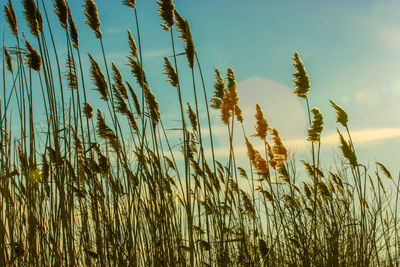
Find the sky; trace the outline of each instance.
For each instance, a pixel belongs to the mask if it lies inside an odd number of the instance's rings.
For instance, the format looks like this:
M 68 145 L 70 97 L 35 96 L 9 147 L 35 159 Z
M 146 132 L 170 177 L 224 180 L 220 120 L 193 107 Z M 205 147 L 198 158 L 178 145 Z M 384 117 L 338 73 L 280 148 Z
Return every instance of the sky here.
M 257 0 L 174 0 L 176 9 L 190 24 L 196 48 L 202 67 L 208 97 L 212 96 L 214 67 L 218 67 L 225 76 L 227 67 L 233 68 L 238 82 L 239 103 L 243 110 L 247 135 L 254 134 L 255 103 L 260 104 L 269 123 L 280 131 L 283 141 L 301 157 L 309 158 L 309 146 L 305 142 L 308 125 L 304 102 L 292 93 L 294 87 L 292 75 L 295 71 L 292 58 L 295 51 L 299 53 L 310 77 L 311 89 L 308 95 L 311 107 L 318 107 L 324 115 L 325 122 L 322 143 L 322 153 L 328 157 L 339 151 L 332 148 L 338 144 L 334 111 L 329 104 L 330 99 L 348 111 L 350 127 L 358 154 L 362 162 L 374 169 L 373 163 L 377 160 L 385 164 L 396 176 L 399 171 L 400 128 L 400 1 L 382 0 L 327 1 L 315 0 L 290 1 L 286 0 L 273 1 Z M 166 78 L 163 74 L 163 57 L 172 55 L 170 36 L 160 28 L 161 20 L 157 14 L 158 5 L 152 0 L 136 0 L 142 41 L 144 66 L 149 83 L 159 102 L 163 119 L 169 127 L 179 126 L 176 91 L 165 82 Z M 130 29 L 136 36 L 133 12 L 117 0 L 97 0 L 102 27 L 105 50 L 109 60 L 115 62 L 128 80 L 132 80 L 127 63 L 128 46 L 126 30 Z M 84 22 L 83 1 L 69 1 L 74 19 L 77 24 L 80 36 L 81 51 L 89 52 L 100 61 L 101 51 L 95 35 Z M 218 155 L 226 158 L 227 133 L 219 118 L 219 113 L 213 111 L 211 115 L 216 137 Z M 193 90 L 185 58 L 181 57 L 179 61 L 184 98 L 193 103 Z M 58 51 L 66 51 L 64 35 L 54 15 L 49 13 Z M 237 130 L 237 145 L 239 155 L 245 156 L 245 148 L 240 129 Z M 14 1 L 21 28 L 26 27 L 22 17 L 21 1 Z M 183 52 L 183 43 L 177 40 L 177 52 Z M 202 123 L 205 117 L 205 109 L 201 106 Z M 6 31 L 6 46 L 11 35 Z M 0 24 L 2 31 L 5 21 L 2 17 Z M 98 98 L 97 92 L 92 92 L 91 97 Z M 88 58 L 84 56 L 84 64 L 88 65 Z M 195 80 L 200 87 L 200 79 Z

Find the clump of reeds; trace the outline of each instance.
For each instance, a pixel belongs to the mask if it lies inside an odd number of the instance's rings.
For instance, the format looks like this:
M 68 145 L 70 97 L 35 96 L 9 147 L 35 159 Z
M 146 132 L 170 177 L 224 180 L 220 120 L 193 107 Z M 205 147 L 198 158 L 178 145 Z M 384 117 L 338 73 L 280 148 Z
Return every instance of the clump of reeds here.
M 165 122 L 157 97 L 158 91 L 152 91 L 144 70 L 139 22 L 135 0 L 125 0 L 121 3 L 134 11 L 135 37 L 128 28 L 127 55 L 131 73 L 126 75 L 113 62 L 108 66 L 97 5 L 93 0 L 84 0 L 85 23 L 92 29 L 99 40 L 105 66 L 101 66 L 89 53 L 90 66 L 82 65 L 77 28 L 66 0 L 54 0 L 52 8 L 63 32 L 68 49 L 63 60 L 54 42 L 52 32 L 57 25 L 48 25 L 47 3 L 23 0 L 23 14 L 38 47 L 25 36 L 21 39 L 12 0 L 8 0 L 4 7 L 4 15 L 16 43 L 6 38 L 3 48 L 3 92 L 0 103 L 0 219 L 0 266 L 215 266 L 398 266 L 400 256 L 398 220 L 399 181 L 383 163 L 377 161 L 374 170 L 370 170 L 359 160 L 349 127 L 349 118 L 344 108 L 330 101 L 338 124 L 339 149 L 343 155 L 335 168 L 322 168 L 320 152 L 325 117 L 317 107 L 309 108 L 310 77 L 298 53 L 294 54 L 294 93 L 306 103 L 309 122 L 307 140 L 311 148 L 310 160 L 301 160 L 300 168 L 295 164 L 299 161 L 286 146 L 277 129 L 270 125 L 260 106 L 255 106 L 256 125 L 251 133 L 242 125 L 250 114 L 241 114 L 235 72 L 229 67 L 225 76 L 215 67 L 214 95 L 208 100 L 203 74 L 188 21 L 179 14 L 172 0 L 157 1 L 163 29 L 171 35 L 171 54 L 165 55 L 163 67 L 166 82 L 177 90 L 181 116 L 178 137 L 169 137 L 170 122 Z M 217 160 L 214 154 L 213 137 L 208 104 L 219 112 L 219 118 L 226 127 L 229 144 L 225 156 Z M 237 158 L 241 152 L 233 141 L 242 137 L 234 135 L 237 124 L 242 127 L 243 141 L 249 161 L 248 167 L 238 165 Z M 191 72 L 194 101 L 183 99 L 182 91 L 188 88 L 181 81 L 184 67 Z M 177 30 L 181 39 L 188 64 L 179 64 L 174 34 Z M 204 120 L 199 112 L 206 108 L 210 143 L 204 136 Z M 104 102 L 90 98 L 86 90 L 93 86 Z M 199 102 L 198 80 L 202 80 L 204 103 Z M 48 50 L 50 35 L 54 51 Z M 262 143 L 261 150 L 252 139 Z M 24 48 L 20 47 L 20 40 L 24 40 Z M 65 85 L 72 90 L 63 91 Z

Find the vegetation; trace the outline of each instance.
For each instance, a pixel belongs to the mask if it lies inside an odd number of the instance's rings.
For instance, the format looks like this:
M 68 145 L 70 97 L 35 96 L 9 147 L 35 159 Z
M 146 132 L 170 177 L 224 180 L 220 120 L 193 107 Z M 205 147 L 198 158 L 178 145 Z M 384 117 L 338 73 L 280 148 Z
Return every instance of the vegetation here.
M 340 151 L 344 154 L 336 169 L 321 170 L 320 150 L 323 116 L 317 107 L 311 108 L 308 98 L 310 85 L 305 66 L 297 52 L 293 56 L 295 93 L 306 103 L 309 121 L 308 140 L 311 150 L 310 161 L 303 161 L 306 177 L 296 170 L 296 160 L 287 150 L 276 129 L 269 125 L 260 107 L 256 106 L 255 134 L 246 132 L 242 124 L 245 119 L 239 106 L 234 71 L 228 68 L 226 78 L 215 68 L 215 89 L 212 97 L 208 97 L 188 21 L 177 12 L 172 0 L 159 0 L 158 5 L 163 28 L 170 36 L 171 56 L 164 58 L 165 74 L 170 85 L 175 88 L 181 121 L 179 151 L 183 157 L 173 151 L 164 127 L 157 100 L 145 75 L 138 19 L 135 0 L 121 1 L 131 11 L 136 23 L 128 36 L 130 50 L 127 54 L 132 76 L 125 79 L 115 63 L 109 63 L 103 45 L 101 26 L 96 4 L 93 0 L 85 0 L 83 5 L 86 22 L 98 40 L 102 58 L 96 58 L 89 53 L 90 69 L 83 68 L 77 28 L 67 2 L 63 0 L 55 0 L 52 8 L 64 32 L 68 57 L 59 58 L 52 32 L 55 25 L 49 25 L 50 7 L 42 1 L 23 0 L 24 18 L 32 34 L 30 42 L 19 29 L 12 1 L 4 4 L 4 16 L 15 39 L 3 44 L 3 92 L 0 103 L 0 201 L 0 266 L 297 266 L 398 266 L 400 257 L 398 220 L 399 180 L 395 181 L 384 165 L 379 162 L 371 173 L 357 158 L 356 149 L 351 138 L 346 110 L 330 101 L 337 116 Z M 209 107 L 219 110 L 229 142 L 225 164 L 215 159 Z M 243 140 L 248 152 L 249 165 L 240 167 L 235 160 L 234 138 Z M 193 82 L 192 88 L 181 88 L 179 69 L 189 68 Z M 176 31 L 184 46 L 187 65 L 177 65 Z M 182 90 L 193 90 L 194 102 L 190 103 L 182 98 Z M 99 99 L 89 99 L 86 91 L 95 85 Z M 263 142 L 264 150 L 259 152 L 252 142 L 256 138 Z M 207 120 L 199 120 L 199 107 L 206 107 Z M 233 136 L 235 123 L 243 129 L 243 136 Z M 35 99 L 42 97 L 43 107 L 34 106 Z M 205 148 L 212 150 L 212 158 L 205 157 Z M 40 118 L 45 113 L 45 124 Z M 210 139 L 210 148 L 204 141 Z M 208 133 L 200 132 L 207 127 Z M 64 61 L 67 71 L 63 72 Z

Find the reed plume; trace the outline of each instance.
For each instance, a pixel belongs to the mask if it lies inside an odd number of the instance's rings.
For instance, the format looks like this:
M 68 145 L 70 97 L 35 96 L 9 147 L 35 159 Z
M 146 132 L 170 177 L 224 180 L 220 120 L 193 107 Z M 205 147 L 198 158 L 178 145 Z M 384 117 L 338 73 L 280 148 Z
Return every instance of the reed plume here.
M 226 89 L 220 105 L 221 114 L 221 118 L 224 124 L 229 124 L 229 121 L 234 112 L 239 122 L 242 122 L 243 120 L 241 113 L 240 107 L 238 105 L 238 99 L 239 101 L 238 95 L 236 89 L 237 85 L 234 74 L 233 69 L 229 68 L 228 69 L 227 75 L 228 85 L 228 89 Z
M 285 165 L 286 164 L 281 164 L 278 169 L 279 177 L 279 178 L 283 180 L 283 182 L 290 184 L 290 176 L 288 170 Z
M 89 53 L 90 62 L 91 62 L 90 74 L 93 81 L 96 86 L 96 90 L 101 94 L 101 99 L 108 101 L 109 97 L 109 91 L 106 79 L 104 74 L 101 69 L 99 65 L 93 58 Z
M 263 112 L 259 104 L 256 104 L 256 115 L 255 115 L 257 127 L 256 125 L 256 134 L 253 135 L 256 136 L 260 138 L 261 140 L 265 140 L 266 138 L 269 126 L 267 121 L 264 116 Z
M 323 129 L 323 123 L 324 123 L 322 114 L 318 108 L 314 108 L 311 110 L 311 114 L 312 112 L 314 116 L 314 120 L 313 118 L 310 128 L 308 130 L 308 138 L 307 140 L 314 142 L 320 142 L 320 139 L 321 133 Z
M 298 209 L 300 209 L 300 205 L 297 199 L 290 195 L 286 194 L 284 196 L 283 194 L 283 199 L 287 202 L 292 209 L 300 210 Z
M 129 29 L 127 30 L 128 36 L 128 41 L 130 49 L 130 56 L 135 59 L 138 55 L 137 54 L 137 46 L 135 41 L 131 34 L 130 30 Z
M 123 78 L 121 73 L 113 61 L 112 63 L 112 71 L 113 71 L 112 75 L 115 87 L 115 88 L 124 99 L 128 99 L 128 94 L 127 89 L 123 81 Z
M 144 93 L 147 106 L 150 112 L 150 116 L 153 122 L 153 124 L 157 124 L 160 118 L 159 106 L 157 101 L 154 95 L 149 87 L 146 82 L 143 88 Z
M 358 165 L 356 156 L 350 145 L 347 141 L 345 141 L 343 136 L 337 128 L 337 131 L 339 135 L 340 144 L 340 148 L 344 156 L 349 162 L 352 167 L 356 167 Z
M 135 92 L 129 82 L 126 82 L 126 83 L 128 86 L 128 88 L 134 103 L 135 109 L 139 116 L 141 116 L 141 109 L 139 100 Z
M 80 153 L 83 151 L 83 145 L 81 140 L 78 134 L 75 129 L 74 129 L 72 125 L 70 125 L 70 128 L 72 132 L 72 136 L 74 141 L 74 145 L 77 152 Z
M 225 92 L 224 87 L 225 89 L 225 81 L 221 75 L 219 69 L 217 68 L 215 68 L 215 74 L 214 76 L 216 80 L 214 83 L 214 94 L 210 100 L 211 104 L 210 106 L 215 109 L 220 109 L 221 102 Z
M 36 18 L 38 25 L 38 30 L 43 33 L 43 18 L 41 13 L 39 9 L 40 8 L 36 8 Z
M 7 49 L 5 48 L 7 47 L 3 47 L 4 54 L 7 67 L 7 69 L 11 72 L 13 72 L 12 58 Z
M 84 13 L 86 17 L 85 23 L 95 32 L 96 38 L 100 38 L 102 37 L 102 33 L 100 29 L 101 24 L 100 21 L 97 7 L 96 3 L 92 0 L 85 0 L 85 2 L 83 6 L 85 8 Z
M 57 16 L 59 20 L 61 26 L 65 29 L 67 29 L 68 10 L 67 4 L 65 0 L 55 0 L 53 5 L 54 9 L 54 12 Z
M 309 177 L 314 178 L 315 176 L 318 177 L 324 177 L 324 175 L 320 168 L 309 163 L 303 160 L 301 161 L 305 167 L 306 171 L 309 176 Z
M 137 133 L 139 133 L 139 128 L 135 118 L 131 110 L 127 109 L 125 113 L 125 114 L 127 117 L 129 121 L 129 123 L 132 129 Z
M 93 116 L 93 108 L 90 103 L 86 102 L 85 102 L 83 106 L 83 112 L 88 119 L 91 119 Z
M 323 198 L 331 200 L 332 198 L 332 194 L 327 185 L 320 179 L 318 179 L 317 184 L 317 186 L 318 190 Z
M 127 6 L 127 7 L 135 9 L 136 7 L 136 0 L 124 0 L 122 1 L 123 5 Z
M 127 113 L 129 110 L 128 105 L 125 100 L 125 99 L 117 88 L 116 85 L 112 85 L 113 90 L 115 98 L 116 98 L 115 103 L 116 101 L 116 109 L 119 113 L 123 114 L 127 114 Z
M 129 56 L 128 55 L 129 65 L 131 68 L 131 72 L 134 76 L 136 78 L 137 84 L 141 85 L 139 86 L 144 86 L 145 83 L 147 83 L 146 76 L 144 71 L 141 65 L 133 58 Z
M 348 120 L 348 116 L 346 111 L 341 107 L 337 105 L 332 101 L 330 99 L 330 102 L 336 113 L 336 122 L 340 123 L 342 126 L 347 127 Z
M 304 64 L 300 58 L 298 53 L 296 52 L 293 57 L 294 63 L 295 69 L 296 67 L 297 72 L 293 74 L 294 78 L 294 82 L 296 87 L 294 91 L 295 94 L 299 97 L 305 99 L 307 98 L 307 93 L 309 92 L 310 88 L 309 77 L 306 71 Z
M 110 144 L 113 148 L 116 153 L 120 152 L 120 147 L 121 149 L 120 143 L 118 138 L 112 129 L 108 126 L 107 125 L 105 120 L 100 110 L 97 110 L 97 115 L 96 113 L 97 119 L 97 131 L 100 137 L 110 142 Z
M 77 28 L 72 16 L 70 9 L 68 4 L 67 3 L 68 15 L 68 20 L 69 30 L 70 36 L 72 40 L 74 48 L 78 49 L 79 45 L 79 37 Z
M 252 164 L 256 170 L 260 172 L 265 174 L 269 173 L 269 169 L 268 165 L 266 161 L 257 150 L 255 150 L 253 146 L 245 136 L 248 155 Z
M 168 31 L 173 27 L 174 23 L 175 12 L 175 8 L 174 4 L 172 0 L 160 0 L 162 1 L 157 1 L 157 3 L 160 7 L 158 14 L 162 19 L 164 22 L 163 28 L 167 30 Z
M 41 67 L 42 63 L 42 59 L 40 55 L 36 49 L 32 47 L 30 43 L 27 41 L 25 41 L 25 46 L 28 51 L 26 61 L 27 65 L 32 69 L 38 72 L 40 72 Z
M 223 97 L 220 105 L 221 117 L 222 122 L 227 125 L 230 123 L 230 119 L 232 115 L 232 109 L 233 111 L 235 107 L 234 102 L 232 95 L 232 90 L 227 90 L 227 91 Z
M 312 194 L 312 190 L 310 189 L 310 185 L 307 183 L 303 181 L 303 185 L 304 191 L 305 194 L 308 199 L 311 199 Z
M 72 90 L 78 89 L 78 82 L 76 68 L 73 58 L 69 55 L 68 56 L 66 66 L 67 71 L 66 72 L 66 78 L 68 82 L 68 87 Z
M 164 75 L 165 73 L 168 77 L 168 80 L 171 85 L 171 86 L 176 87 L 178 86 L 179 81 L 177 73 L 175 69 L 167 57 L 164 57 Z
M 27 22 L 30 30 L 33 35 L 37 37 L 39 37 L 39 23 L 40 18 L 38 18 L 38 14 L 40 14 L 37 7 L 36 2 L 33 0 L 23 0 L 24 10 L 24 15 Z
M 5 17 L 13 34 L 17 39 L 18 37 L 18 27 L 16 15 L 12 4 L 11 0 L 8 0 L 8 6 L 6 5 L 4 5 L 4 9 Z
M 280 156 L 281 161 L 282 160 L 286 160 L 288 155 L 287 150 L 282 141 L 279 135 L 278 129 L 274 128 L 271 131 L 274 144 L 273 145 L 272 149 L 275 158 Z M 283 162 L 279 162 L 281 163 L 277 165 L 283 164 Z
M 193 69 L 194 64 L 195 50 L 194 44 L 190 27 L 187 20 L 185 19 L 175 10 L 174 12 L 177 24 L 176 25 L 177 29 L 180 33 L 180 37 L 185 43 L 185 48 L 186 54 L 190 68 Z
M 196 132 L 198 129 L 197 124 L 198 126 L 197 122 L 198 124 L 197 120 L 197 116 L 195 112 L 192 108 L 189 102 L 187 102 L 188 109 L 187 110 L 189 118 L 193 131 Z
M 244 213 L 248 215 L 252 218 L 256 218 L 256 212 L 253 204 L 249 196 L 244 190 L 240 189 L 240 193 L 242 197 L 244 210 Z
M 380 169 L 385 175 L 388 179 L 392 179 L 392 177 L 390 173 L 386 167 L 381 163 L 380 162 L 376 162 L 377 165 Z

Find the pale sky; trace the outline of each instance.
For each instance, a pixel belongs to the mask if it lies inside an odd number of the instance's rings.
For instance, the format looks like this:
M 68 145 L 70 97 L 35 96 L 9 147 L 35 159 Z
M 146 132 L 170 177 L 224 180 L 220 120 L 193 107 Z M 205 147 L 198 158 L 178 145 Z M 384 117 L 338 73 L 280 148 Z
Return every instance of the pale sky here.
M 323 144 L 323 153 L 332 154 L 332 147 L 335 143 L 336 132 L 335 115 L 329 104 L 329 98 L 349 112 L 349 121 L 358 154 L 364 163 L 373 163 L 376 159 L 387 165 L 395 176 L 399 171 L 400 125 L 400 1 L 382 0 L 327 1 L 315 0 L 290 1 L 286 0 L 267 1 L 263 0 L 174 0 L 175 6 L 179 13 L 189 21 L 205 79 L 208 97 L 212 96 L 214 67 L 218 67 L 224 75 L 228 67 L 234 68 L 239 87 L 240 104 L 248 121 L 248 134 L 254 133 L 255 102 L 261 105 L 268 121 L 281 132 L 284 141 L 299 148 L 299 156 L 308 153 L 299 140 L 306 138 L 307 122 L 305 118 L 304 103 L 291 93 L 293 89 L 292 75 L 294 71 L 292 57 L 294 52 L 298 51 L 310 76 L 311 88 L 309 95 L 310 104 L 319 108 L 324 115 L 325 122 Z M 163 57 L 172 55 L 169 36 L 159 25 L 163 21 L 157 16 L 158 5 L 152 0 L 136 0 L 141 32 L 145 70 L 151 87 L 159 101 L 164 120 L 172 127 L 180 124 L 174 120 L 177 102 L 176 91 L 165 82 L 166 78 L 162 73 Z M 132 81 L 127 64 L 128 47 L 126 30 L 130 29 L 135 34 L 134 14 L 118 0 L 97 0 L 106 50 L 110 62 L 114 61 L 123 72 L 125 79 Z M 81 49 L 84 59 L 88 62 L 86 52 L 90 53 L 101 62 L 101 51 L 96 38 L 84 21 L 82 0 L 70 0 L 71 9 L 79 30 Z M 184 58 L 179 60 L 185 100 L 194 101 L 189 72 Z M 59 51 L 65 51 L 65 37 L 52 12 L 50 18 Z M 227 135 L 220 128 L 218 113 L 213 113 L 213 123 L 219 145 L 223 145 Z M 20 1 L 13 1 L 16 10 L 20 29 L 25 29 L 28 39 L 32 39 L 23 19 Z M 6 46 L 14 46 L 10 32 L 6 30 Z M 177 41 L 177 52 L 183 52 L 183 44 Z M 4 29 L 5 21 L 3 16 L 0 20 L 1 31 Z M 90 94 L 91 99 L 99 98 L 95 91 Z M 219 146 L 219 150 L 223 154 L 224 148 Z M 48 13 L 52 7 L 47 6 Z

